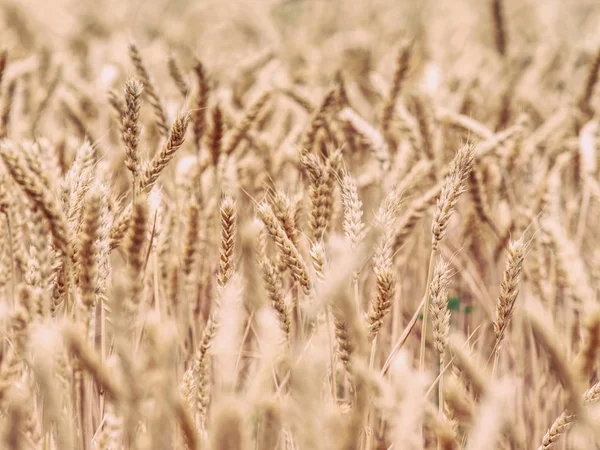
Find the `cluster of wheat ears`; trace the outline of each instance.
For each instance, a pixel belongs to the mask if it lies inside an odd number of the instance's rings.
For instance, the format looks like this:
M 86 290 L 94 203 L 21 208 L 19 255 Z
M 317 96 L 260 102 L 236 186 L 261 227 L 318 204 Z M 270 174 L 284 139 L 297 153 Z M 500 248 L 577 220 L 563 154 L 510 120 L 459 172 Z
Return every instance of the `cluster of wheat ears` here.
M 151 46 L 162 34 L 149 26 L 138 38 L 111 49 L 121 35 L 106 16 L 83 15 L 75 32 L 44 43 L 45 33 L 17 2 L 0 6 L 11 38 L 0 60 L 0 448 L 13 450 L 140 450 L 167 449 L 210 450 L 593 449 L 600 443 L 600 376 L 598 360 L 600 349 L 600 250 L 596 227 L 600 216 L 600 130 L 593 97 L 600 69 L 600 52 L 583 48 L 565 56 L 565 41 L 539 52 L 511 27 L 503 0 L 484 1 L 483 37 L 466 64 L 451 46 L 436 49 L 427 16 L 415 15 L 413 29 L 382 41 L 382 72 L 376 69 L 374 39 L 336 32 L 334 7 L 320 5 L 318 42 L 257 48 L 241 61 L 227 61 L 230 72 L 178 45 L 175 25 L 167 45 Z M 300 9 L 286 10 L 267 19 L 300 30 L 314 22 L 295 18 Z M 256 44 L 270 29 L 257 17 L 258 28 L 236 21 L 238 32 Z M 333 70 L 315 55 L 338 49 Z M 285 8 L 313 8 L 306 0 L 285 3 Z M 372 13 L 371 34 L 385 20 Z M 280 8 L 282 2 L 272 1 L 262 7 Z

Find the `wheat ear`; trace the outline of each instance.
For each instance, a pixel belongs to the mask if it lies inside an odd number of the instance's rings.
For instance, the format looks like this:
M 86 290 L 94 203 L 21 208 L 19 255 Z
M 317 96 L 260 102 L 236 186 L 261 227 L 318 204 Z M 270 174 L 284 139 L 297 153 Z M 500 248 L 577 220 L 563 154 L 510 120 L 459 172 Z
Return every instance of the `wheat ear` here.
M 200 144 L 206 128 L 206 111 L 208 106 L 209 94 L 209 89 L 207 77 L 204 67 L 201 61 L 197 61 L 194 67 L 194 72 L 196 80 L 197 88 L 194 106 L 194 109 L 191 115 L 193 124 L 194 140 L 194 145 L 198 153 L 200 150 Z
M 503 0 L 491 0 L 491 10 L 493 19 L 495 44 L 496 50 L 502 57 L 506 57 L 507 48 L 506 25 L 505 20 Z
M 217 282 L 222 289 L 232 276 L 234 269 L 233 255 L 236 235 L 236 207 L 235 202 L 231 196 L 226 195 L 221 202 L 220 210 L 221 222 L 220 257 L 217 278 Z
M 139 188 L 140 192 L 149 193 L 161 173 L 172 159 L 185 140 L 185 135 L 189 121 L 189 115 L 185 114 L 177 117 L 171 129 L 169 138 L 165 144 L 152 160 L 140 179 L 139 184 Z
M 496 321 L 494 324 L 494 330 L 496 335 L 495 352 L 497 354 L 500 345 L 510 322 L 514 309 L 515 302 L 519 292 L 519 287 L 527 246 L 522 238 L 513 242 L 509 243 L 507 260 L 499 298 L 497 303 L 496 316 Z
M 65 217 L 54 196 L 41 184 L 39 179 L 33 177 L 29 170 L 27 170 L 23 161 L 16 152 L 12 143 L 8 141 L 3 141 L 0 145 L 0 156 L 4 162 L 7 169 L 14 181 L 19 185 L 34 204 L 39 208 L 49 225 L 55 246 L 66 256 L 71 256 L 71 249 L 68 228 Z
M 307 296 L 312 290 L 312 284 L 308 272 L 307 267 L 300 253 L 296 247 L 286 234 L 283 228 L 274 215 L 270 206 L 266 202 L 261 202 L 257 207 L 257 211 L 266 228 L 267 232 L 274 241 L 291 271 L 294 278 L 302 288 Z
M 144 64 L 142 57 L 135 43 L 129 43 L 129 55 L 139 78 L 143 85 L 150 104 L 154 112 L 156 123 L 162 136 L 167 136 L 169 132 L 169 128 L 167 122 L 166 115 L 154 83 Z
M 190 89 L 188 84 L 175 57 L 171 55 L 168 60 L 168 67 L 170 75 L 181 95 L 185 100 L 187 97 Z
M 143 91 L 143 86 L 134 78 L 130 78 L 125 85 L 125 106 L 122 117 L 122 138 L 125 144 L 125 151 L 126 155 L 125 164 L 128 170 L 131 172 L 133 181 L 133 197 L 135 202 L 135 191 L 140 163 L 139 152 L 138 147 L 141 130 L 140 119 L 141 96 Z
M 432 244 L 426 288 L 424 309 L 423 314 L 423 328 L 421 337 L 420 356 L 420 370 L 424 369 L 425 346 L 427 333 L 429 306 L 429 290 L 433 267 L 433 262 L 439 249 L 440 242 L 444 235 L 449 223 L 449 221 L 459 197 L 466 189 L 465 184 L 467 179 L 473 168 L 475 153 L 475 146 L 468 144 L 460 148 L 450 165 L 449 172 L 445 179 L 438 201 L 432 224 Z
M 393 117 L 395 108 L 401 89 L 403 83 L 406 77 L 409 67 L 409 63 L 412 52 L 411 46 L 404 44 L 400 49 L 396 61 L 396 66 L 391 86 L 383 105 L 381 119 L 381 128 L 384 134 L 387 134 Z

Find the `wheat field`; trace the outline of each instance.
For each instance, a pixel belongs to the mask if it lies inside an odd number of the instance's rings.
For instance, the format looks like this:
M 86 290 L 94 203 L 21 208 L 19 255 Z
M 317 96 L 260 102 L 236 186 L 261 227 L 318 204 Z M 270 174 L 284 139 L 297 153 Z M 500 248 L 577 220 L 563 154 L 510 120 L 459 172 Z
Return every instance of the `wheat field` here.
M 233 0 L 79 1 L 3 0 L 0 11 L 0 450 L 488 450 L 600 449 L 600 237 L 600 136 L 597 88 L 600 65 L 600 4 L 592 0 Z

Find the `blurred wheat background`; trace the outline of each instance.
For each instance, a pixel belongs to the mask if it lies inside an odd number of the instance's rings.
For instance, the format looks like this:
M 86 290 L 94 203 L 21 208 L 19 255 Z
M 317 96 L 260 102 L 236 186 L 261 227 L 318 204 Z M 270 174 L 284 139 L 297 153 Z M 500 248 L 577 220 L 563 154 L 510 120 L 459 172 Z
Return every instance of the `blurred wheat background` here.
M 391 0 L 79 1 L 3 0 L 0 9 L 0 448 L 14 450 L 371 450 L 600 449 L 600 305 L 598 296 L 600 277 L 600 168 L 597 83 L 600 66 L 600 3 L 590 0 Z

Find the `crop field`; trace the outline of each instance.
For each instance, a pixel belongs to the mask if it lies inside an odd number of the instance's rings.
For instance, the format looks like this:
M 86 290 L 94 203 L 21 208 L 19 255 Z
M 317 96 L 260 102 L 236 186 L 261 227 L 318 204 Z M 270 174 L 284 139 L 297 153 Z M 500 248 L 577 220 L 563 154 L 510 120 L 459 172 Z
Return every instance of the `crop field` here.
M 600 129 L 599 125 L 600 3 L 596 0 L 0 0 L 0 450 L 600 450 Z

